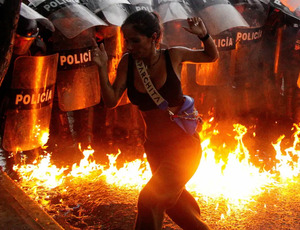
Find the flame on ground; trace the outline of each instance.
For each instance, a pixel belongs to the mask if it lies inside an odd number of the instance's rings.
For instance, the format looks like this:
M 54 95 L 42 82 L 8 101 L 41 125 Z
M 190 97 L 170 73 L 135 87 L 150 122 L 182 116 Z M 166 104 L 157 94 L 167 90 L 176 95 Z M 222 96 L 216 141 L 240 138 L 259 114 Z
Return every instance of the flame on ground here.
M 239 124 L 234 124 L 236 146 L 234 150 L 222 153 L 229 156 L 224 160 L 223 158 L 217 159 L 215 150 L 211 143 L 211 137 L 218 135 L 219 131 L 214 129 L 210 132 L 211 125 L 209 121 L 204 123 L 201 133 L 203 153 L 199 168 L 191 180 L 187 183 L 187 189 L 198 197 L 217 199 L 221 197 L 233 203 L 237 204 L 249 201 L 252 197 L 261 193 L 267 189 L 274 187 L 283 186 L 299 177 L 300 171 L 299 150 L 296 149 L 299 142 L 300 129 L 298 125 L 294 124 L 294 142 L 292 146 L 282 151 L 280 146 L 284 136 L 280 137 L 277 142 L 272 144 L 276 152 L 276 163 L 272 171 L 268 171 L 258 167 L 251 163 L 249 152 L 243 142 L 243 137 L 247 132 L 247 128 Z M 120 187 L 140 190 L 147 182 L 151 177 L 151 171 L 145 155 L 143 159 L 137 159 L 131 162 L 126 162 L 120 169 L 116 165 L 118 157 L 121 153 L 120 149 L 117 154 L 107 154 L 109 161 L 108 165 L 97 164 L 93 159 L 94 150 L 89 146 L 88 149 L 82 150 L 83 157 L 79 165 L 75 164 L 70 168 L 59 168 L 51 163 L 51 154 L 48 154 L 32 164 L 22 165 L 17 165 L 13 168 L 18 172 L 22 179 L 20 183 L 21 186 L 29 181 L 34 182 L 35 186 L 32 186 L 32 190 L 42 189 L 49 190 L 62 185 L 67 181 L 72 181 L 79 177 L 89 181 L 103 179 L 109 184 Z M 226 151 L 227 145 L 223 144 L 223 151 Z M 231 212 L 229 206 L 227 212 Z
M 205 196 L 216 198 L 221 196 L 231 200 L 249 199 L 251 196 L 256 195 L 262 192 L 262 188 L 265 186 L 276 183 L 276 181 L 271 173 L 267 172 L 260 172 L 260 169 L 253 165 L 250 161 L 250 157 L 248 149 L 245 146 L 242 140 L 247 131 L 246 127 L 235 123 L 234 130 L 238 133 L 235 137 L 237 144 L 235 151 L 228 154 L 227 162 L 223 162 L 222 158 L 219 162 L 216 162 L 215 153 L 211 147 L 210 149 L 210 138 L 202 142 L 203 156 L 203 160 L 201 160 L 198 170 L 188 184 L 188 189 Z

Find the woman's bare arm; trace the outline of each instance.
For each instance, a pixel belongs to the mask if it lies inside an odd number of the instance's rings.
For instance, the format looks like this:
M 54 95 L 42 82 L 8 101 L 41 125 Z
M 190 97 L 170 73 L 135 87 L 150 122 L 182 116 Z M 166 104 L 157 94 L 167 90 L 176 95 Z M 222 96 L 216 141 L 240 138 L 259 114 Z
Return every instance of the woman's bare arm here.
M 218 59 L 219 55 L 217 48 L 211 36 L 208 37 L 208 38 L 202 41 L 204 46 L 204 49 L 192 49 L 184 47 L 174 47 L 170 49 L 170 53 L 172 57 L 172 60 L 174 65 L 178 65 L 182 63 L 183 62 L 192 62 L 196 63 L 205 62 L 213 62 Z M 199 43 L 207 34 L 208 36 L 207 30 L 202 20 L 198 17 L 194 17 L 187 20 L 189 25 L 189 28 L 185 27 L 183 28 L 187 31 L 193 34 L 199 38 Z
M 110 83 L 108 75 L 107 65 L 108 59 L 104 46 L 104 44 L 101 44 L 100 47 L 95 49 L 94 52 L 94 61 L 98 66 L 99 75 L 100 79 L 101 92 L 105 105 L 109 108 L 114 108 L 118 103 L 126 88 L 127 68 L 128 59 L 128 55 L 124 55 L 121 60 L 118 66 L 117 75 L 115 80 L 113 84 Z

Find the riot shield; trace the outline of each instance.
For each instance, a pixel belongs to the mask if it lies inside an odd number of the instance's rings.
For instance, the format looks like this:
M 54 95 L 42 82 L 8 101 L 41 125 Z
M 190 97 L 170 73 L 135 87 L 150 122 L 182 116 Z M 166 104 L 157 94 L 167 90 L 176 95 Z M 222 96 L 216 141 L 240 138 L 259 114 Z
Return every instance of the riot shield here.
M 10 63 L 13 51 L 13 49 L 14 35 L 17 27 L 20 9 L 21 0 L 17 0 L 19 1 L 10 1 L 0 2 L 0 25 L 1 29 L 0 38 L 1 43 L 0 44 L 0 53 L 1 51 L 0 60 L 0 86 L 1 86 L 4 78 L 8 70 Z
M 54 26 L 50 20 L 41 15 L 25 4 L 23 3 L 21 3 L 20 14 L 21 15 L 26 18 L 28 19 L 32 19 L 36 20 L 41 23 L 41 24 L 45 26 L 45 28 L 49 29 L 50 31 L 54 32 L 55 30 Z
M 188 27 L 188 24 L 186 19 L 184 20 L 173 20 L 163 23 L 164 30 L 164 34 L 162 42 L 164 46 L 165 45 L 169 47 L 176 46 L 184 46 L 190 48 L 200 48 L 201 43 L 198 37 L 184 30 L 183 27 Z
M 126 0 L 82 0 L 83 4 L 90 10 L 96 14 L 101 18 L 105 20 L 110 24 L 112 25 L 121 26 L 124 21 L 129 15 L 128 5 L 131 4 Z
M 270 0 L 270 5 L 277 9 L 278 9 L 283 12 L 283 13 L 292 17 L 299 21 L 300 21 L 300 1 L 298 0 Z
M 209 33 L 212 35 L 216 35 L 229 29 L 240 27 L 249 27 L 248 23 L 244 19 L 234 7 L 226 0 L 190 0 L 190 3 L 196 14 L 201 17 L 207 28 Z
M 109 59 L 108 62 L 108 73 L 110 84 L 111 82 L 112 85 L 115 80 L 117 72 L 117 67 L 125 51 L 124 40 L 123 36 L 122 35 L 120 26 L 115 28 L 114 36 L 105 39 L 105 48 Z M 118 105 L 119 106 L 130 103 L 130 102 L 127 95 L 127 91 L 125 91 Z
M 279 51 L 278 64 L 278 70 L 277 77 L 281 79 L 282 84 L 281 84 L 283 99 L 283 106 L 285 110 L 283 115 L 287 116 L 294 121 L 298 123 L 300 119 L 299 114 L 299 92 L 296 92 L 299 86 L 300 70 L 300 48 L 299 50 L 300 42 L 300 22 L 299 24 L 285 25 L 281 30 L 280 47 Z
M 260 1 L 256 0 L 248 0 L 244 1 L 236 0 L 234 6 L 247 22 L 249 24 L 249 28 L 235 28 L 237 47 L 234 53 L 235 58 L 234 77 L 234 87 L 237 99 L 236 103 L 239 114 L 251 114 L 254 116 L 258 116 L 265 113 L 267 104 L 265 96 L 263 84 L 265 81 L 266 76 L 264 76 L 262 66 L 261 68 L 263 62 L 261 53 L 263 52 L 262 40 L 264 31 L 264 27 L 268 14 L 268 8 L 264 8 Z
M 189 17 L 194 16 L 194 13 L 190 3 L 191 2 L 179 0 L 161 0 L 159 1 L 155 1 L 155 9 L 159 14 L 161 18 L 161 21 L 164 23 L 174 20 L 184 20 Z
M 88 9 L 82 5 L 80 5 L 78 0 L 70 0 L 66 1 L 66 0 L 61 1 L 49 0 L 29 0 L 30 4 L 28 5 L 45 17 L 47 17 L 62 34 L 67 38 L 71 39 L 77 36 L 82 32 L 92 27 L 104 25 L 108 25 L 103 20 L 98 17 Z
M 73 39 L 67 39 L 60 33 L 56 31 L 53 36 L 53 45 L 54 51 L 59 53 L 59 58 L 57 74 L 57 89 L 59 108 L 64 111 L 72 111 L 87 108 L 95 105 L 100 102 L 100 83 L 97 65 L 94 62 L 92 56 L 92 50 L 95 45 L 95 32 L 94 28 L 90 28 Z
M 300 29 L 299 29 L 296 35 L 296 37 L 293 52 L 294 53 L 293 57 L 295 57 L 293 63 L 298 63 L 297 67 L 294 69 L 296 69 L 296 72 L 298 67 L 297 89 L 295 90 L 294 107 L 294 122 L 298 124 L 299 124 L 300 120 L 300 69 L 299 65 L 300 61 Z
M 151 12 L 153 11 L 153 4 L 152 0 L 129 0 L 130 4 L 129 6 L 129 10 L 131 13 L 134 12 L 141 10 L 145 10 Z
M 263 60 L 260 54 L 263 49 L 262 45 L 263 27 L 258 28 L 240 29 L 236 29 L 237 36 L 237 47 L 234 53 L 234 87 L 236 95 L 235 94 L 237 100 L 236 105 L 240 115 L 245 114 L 250 114 L 254 115 L 263 114 L 265 109 L 265 99 L 263 91 L 264 91 L 262 83 L 264 78 L 268 76 L 263 76 L 263 69 L 261 68 Z
M 209 116 L 213 115 L 217 119 L 232 119 L 235 115 L 234 100 L 232 87 L 233 77 L 233 65 L 232 61 L 233 53 L 236 47 L 236 34 L 230 31 L 226 31 L 222 33 L 212 37 L 219 51 L 219 59 L 212 63 L 206 63 L 196 64 L 195 71 L 196 78 L 196 82 L 198 86 L 198 93 L 196 98 L 202 98 L 198 102 L 195 100 L 196 105 L 198 105 L 200 113 L 206 114 Z
M 55 55 L 43 56 L 23 56 L 16 59 L 14 65 L 13 76 L 10 94 L 10 104 L 6 114 L 6 118 L 3 139 L 3 148 L 8 151 L 19 151 L 31 150 L 41 146 L 46 143 L 48 134 L 54 93 L 54 87 L 56 79 L 56 74 L 58 55 L 54 54 Z
M 256 28 L 264 26 L 268 16 L 269 8 L 265 5 L 264 5 L 258 0 L 231 0 L 232 4 L 243 17 L 247 23 L 248 23 L 251 28 Z
M 224 85 L 230 82 L 231 68 L 230 64 L 231 56 L 231 52 L 235 49 L 236 41 L 235 43 L 236 37 L 235 33 L 229 32 L 231 31 L 227 31 L 215 36 L 213 36 L 213 40 L 218 48 L 220 57 L 216 62 L 210 63 L 205 63 L 197 64 L 196 70 L 197 76 L 196 80 L 198 85 L 211 85 L 209 86 L 218 85 Z

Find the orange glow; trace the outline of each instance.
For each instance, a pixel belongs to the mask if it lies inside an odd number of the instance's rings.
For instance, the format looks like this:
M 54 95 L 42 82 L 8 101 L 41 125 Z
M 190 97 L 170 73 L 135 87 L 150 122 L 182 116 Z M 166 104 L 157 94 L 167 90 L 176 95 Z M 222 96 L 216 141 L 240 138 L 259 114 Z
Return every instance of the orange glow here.
M 40 141 L 41 139 L 41 145 L 43 146 L 48 142 L 49 136 L 49 132 L 48 131 L 43 133 L 42 133 L 41 137 Z
M 218 60 L 212 63 L 198 64 L 196 64 L 196 66 L 197 70 L 196 68 L 197 73 L 201 76 L 205 75 L 205 76 L 207 75 L 211 75 L 215 73 L 218 69 L 218 64 L 219 64 Z
M 41 157 L 39 163 L 36 159 L 33 163 L 34 164 L 22 165 L 15 165 L 14 168 L 20 175 L 22 179 L 26 182 L 34 180 L 36 186 L 32 187 L 33 190 L 36 190 L 38 186 L 50 189 L 54 188 L 62 184 L 64 180 L 64 177 L 63 172 L 68 168 L 58 168 L 50 163 L 51 155 L 52 154 L 47 154 L 46 156 L 42 157 Z
M 215 153 L 210 143 L 210 139 L 204 139 L 202 142 L 203 156 L 198 170 L 188 184 L 187 188 L 199 195 L 215 198 L 224 197 L 230 201 L 237 204 L 242 200 L 247 200 L 251 198 L 251 196 L 261 193 L 264 187 L 273 184 L 276 182 L 272 175 L 268 172 L 260 172 L 260 169 L 254 166 L 250 161 L 249 151 L 245 146 L 242 139 L 247 131 L 246 127 L 239 124 L 234 124 L 234 130 L 237 134 L 234 138 L 237 142 L 235 150 L 228 153 L 227 161 L 225 162 L 221 159 L 218 163 L 215 157 Z M 212 135 L 216 135 L 218 133 L 214 131 Z
M 299 161 L 300 153 L 298 149 L 297 151 L 297 145 L 299 145 L 300 141 L 299 137 L 300 133 L 300 128 L 298 125 L 294 124 L 294 126 L 293 130 L 295 130 L 294 135 L 294 139 L 293 146 L 290 147 L 284 150 L 284 152 L 281 151 L 280 144 L 284 137 L 284 135 L 278 138 L 277 143 L 273 144 L 272 144 L 274 148 L 276 151 L 276 158 L 278 162 L 275 167 L 276 171 L 280 172 L 280 178 L 283 180 L 287 180 L 295 178 L 299 176 L 300 170 L 300 159 Z M 294 159 L 296 158 L 298 162 L 297 163 Z
M 109 79 L 110 83 L 113 83 L 116 77 L 118 64 L 120 61 L 123 55 L 124 44 L 124 40 L 122 32 L 120 27 L 117 27 L 116 30 L 116 34 L 115 44 L 114 51 L 115 49 L 114 57 L 110 60 L 109 65 L 109 71 L 108 76 L 109 74 Z M 126 104 L 130 103 L 126 92 L 126 90 L 121 99 L 119 105 Z
M 219 69 L 219 60 L 216 61 L 211 63 L 206 63 L 196 64 L 196 80 L 197 84 L 202 85 L 214 85 L 218 82 L 217 78 Z
M 203 153 L 199 168 L 187 185 L 187 189 L 195 196 L 204 200 L 225 198 L 228 203 L 227 213 L 222 214 L 224 219 L 226 215 L 230 215 L 230 211 L 235 207 L 241 207 L 246 203 L 252 201 L 251 197 L 258 195 L 270 188 L 282 187 L 296 180 L 300 174 L 299 150 L 296 149 L 299 143 L 300 127 L 294 124 L 294 144 L 282 153 L 280 145 L 284 136 L 281 136 L 273 146 L 276 151 L 276 158 L 277 162 L 272 172 L 259 168 L 251 163 L 249 151 L 243 142 L 243 137 L 247 132 L 247 128 L 240 124 L 233 124 L 235 148 L 230 148 L 224 143 L 222 147 L 222 154 L 229 156 L 225 159 L 217 159 L 215 149 L 217 148 L 211 144 L 211 138 L 219 134 L 218 129 L 212 129 L 212 125 L 211 121 L 205 121 L 200 134 L 202 140 L 202 144 Z M 21 175 L 22 180 L 20 183 L 22 187 L 31 182 L 30 191 L 26 191 L 35 199 L 40 199 L 38 194 L 40 189 L 49 190 L 61 186 L 62 188 L 66 187 L 65 183 L 76 183 L 76 178 L 90 182 L 98 180 L 103 180 L 112 186 L 128 189 L 135 189 L 140 190 L 147 182 L 151 177 L 151 171 L 145 155 L 142 159 L 137 159 L 131 162 L 124 163 L 122 167 L 117 167 L 117 158 L 121 153 L 120 149 L 117 154 L 107 154 L 109 161 L 108 165 L 97 164 L 93 159 L 94 150 L 89 145 L 88 149 L 82 151 L 83 157 L 79 165 L 74 164 L 71 169 L 65 168 L 59 168 L 52 164 L 50 160 L 51 155 L 49 154 L 30 165 L 17 165 L 13 168 Z
M 283 4 L 288 7 L 291 12 L 295 11 L 300 5 L 299 0 L 281 0 L 280 2 Z
M 279 28 L 278 31 L 277 37 L 276 48 L 275 52 L 274 67 L 274 73 L 277 74 L 278 72 L 279 59 L 280 53 L 281 42 L 282 38 L 282 34 L 283 28 Z
M 105 169 L 101 175 L 101 176 L 105 176 L 106 182 L 110 184 L 112 184 L 116 186 L 127 187 L 133 187 L 140 190 L 147 182 L 151 177 L 151 172 L 150 167 L 146 160 L 146 155 L 144 155 L 144 157 L 143 161 L 139 159 L 137 159 L 131 162 L 127 163 L 125 163 L 123 167 L 119 169 L 117 169 L 116 164 L 117 157 L 121 154 L 120 149 L 118 153 L 119 154 L 113 155 L 115 154 L 109 154 L 107 155 L 109 159 L 109 167 L 106 171 Z
M 110 83 L 111 82 L 113 82 L 116 76 L 117 68 L 119 62 L 123 54 L 123 49 L 124 45 L 123 40 L 124 40 L 122 35 L 120 27 L 117 27 L 117 31 L 115 45 L 115 54 L 110 63 L 109 74 Z
M 92 146 L 88 146 L 87 149 L 86 149 L 82 151 L 81 149 L 81 145 L 79 143 L 79 148 L 82 153 L 83 153 L 84 157 L 80 162 L 80 164 L 79 165 L 75 164 L 77 163 L 73 164 L 72 169 L 70 173 L 70 176 L 75 177 L 79 177 L 89 175 L 92 171 L 96 171 L 97 170 L 102 169 L 102 166 L 95 163 L 95 161 L 92 161 L 94 150 L 90 147 Z
M 181 83 L 184 94 L 185 93 L 187 89 L 188 81 L 188 72 L 187 72 L 188 70 L 187 63 L 182 63 L 181 76 Z

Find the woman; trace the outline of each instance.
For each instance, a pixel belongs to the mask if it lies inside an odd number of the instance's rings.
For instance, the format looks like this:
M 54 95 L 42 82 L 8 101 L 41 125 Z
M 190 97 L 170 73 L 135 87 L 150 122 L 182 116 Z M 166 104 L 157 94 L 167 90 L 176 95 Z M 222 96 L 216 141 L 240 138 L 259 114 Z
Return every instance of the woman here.
M 218 52 L 213 40 L 208 34 L 203 22 L 199 17 L 187 18 L 189 28 L 183 28 L 189 32 L 196 35 L 204 44 L 204 50 L 194 50 L 183 47 L 176 47 L 165 50 L 157 49 L 161 36 L 161 25 L 157 14 L 144 11 L 138 11 L 129 16 L 121 27 L 126 43 L 128 51 L 122 58 L 118 66 L 116 81 L 111 85 L 109 81 L 107 71 L 107 55 L 103 44 L 95 50 L 94 60 L 99 66 L 100 81 L 103 99 L 106 106 L 113 108 L 117 105 L 126 88 L 130 101 L 139 107 L 146 126 L 146 139 L 144 146 L 153 176 L 140 193 L 138 201 L 138 213 L 135 226 L 136 229 L 161 229 L 165 211 L 182 229 L 210 229 L 200 219 L 200 210 L 196 201 L 185 189 L 185 185 L 194 174 L 199 164 L 201 156 L 200 140 L 197 132 L 191 135 L 185 133 L 176 123 L 171 120 L 167 111 L 158 108 L 146 91 L 135 65 L 135 59 L 143 61 L 154 85 L 160 94 L 168 101 L 170 110 L 176 114 L 183 103 L 183 97 L 180 79 L 181 68 L 183 62 L 212 62 L 218 58 Z

